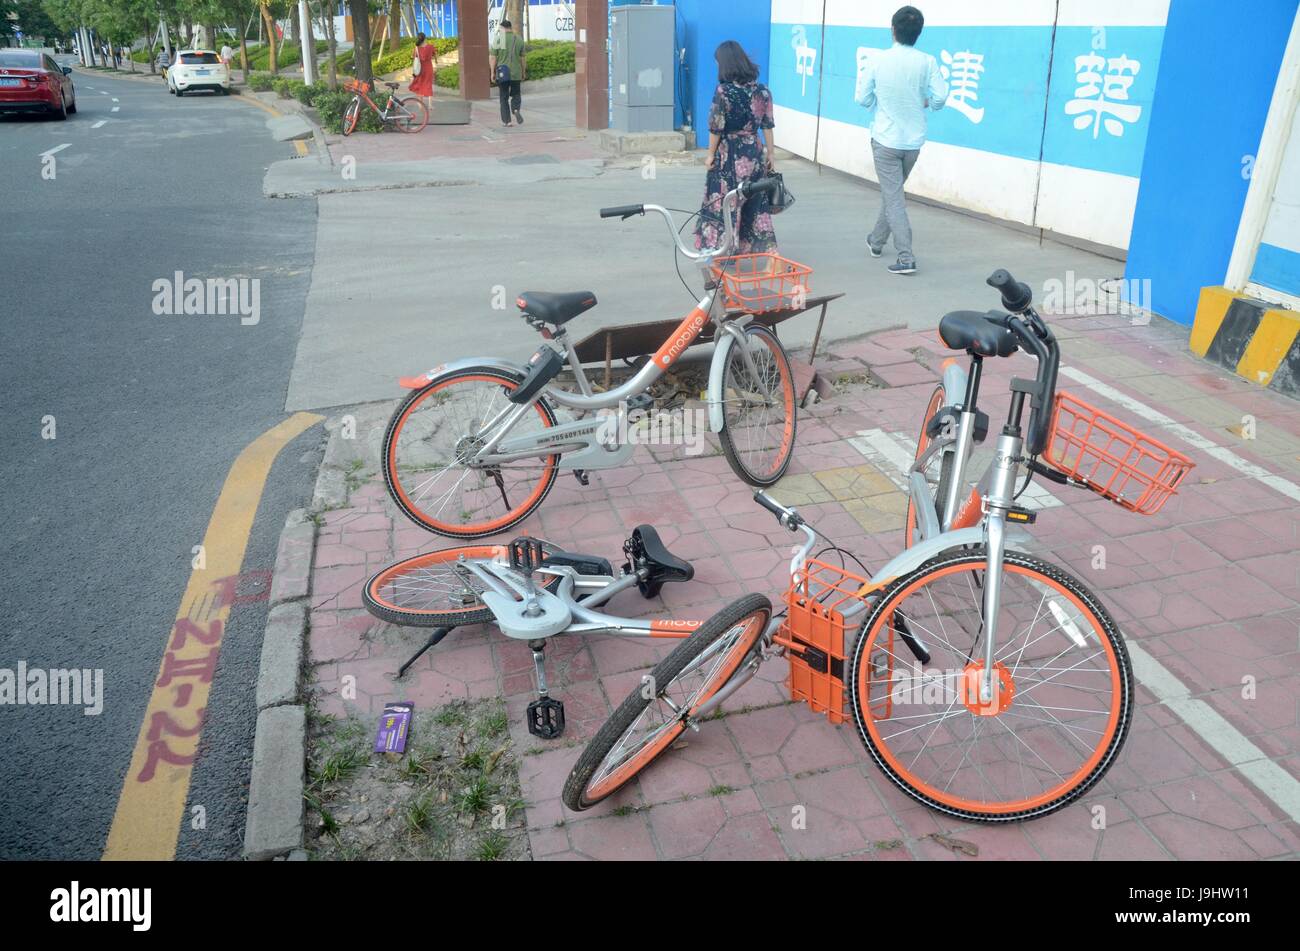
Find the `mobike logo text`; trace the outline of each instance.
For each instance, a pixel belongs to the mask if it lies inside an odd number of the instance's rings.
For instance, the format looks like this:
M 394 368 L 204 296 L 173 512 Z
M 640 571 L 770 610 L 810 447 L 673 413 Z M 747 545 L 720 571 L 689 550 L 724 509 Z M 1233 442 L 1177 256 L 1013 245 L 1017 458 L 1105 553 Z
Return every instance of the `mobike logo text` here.
M 657 355 L 658 362 L 666 367 L 672 364 L 675 360 L 694 340 L 707 320 L 707 315 L 697 309 L 692 315 L 685 320 L 675 338 L 664 348 Z

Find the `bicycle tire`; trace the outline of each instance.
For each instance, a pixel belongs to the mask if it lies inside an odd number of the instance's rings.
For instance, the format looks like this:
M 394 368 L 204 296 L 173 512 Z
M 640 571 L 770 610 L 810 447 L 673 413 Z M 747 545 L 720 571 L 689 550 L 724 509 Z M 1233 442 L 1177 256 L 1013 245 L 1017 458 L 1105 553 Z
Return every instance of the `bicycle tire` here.
M 541 458 L 542 475 L 536 487 L 532 489 L 522 504 L 513 506 L 502 516 L 488 521 L 457 525 L 437 518 L 423 511 L 403 485 L 398 457 L 399 441 L 408 420 L 429 397 L 461 381 L 479 381 L 499 385 L 503 391 L 513 390 L 524 379 L 521 374 L 492 367 L 479 366 L 466 368 L 438 376 L 423 387 L 414 391 L 399 405 L 388 425 L 382 445 L 382 456 L 385 481 L 390 496 L 401 511 L 414 522 L 429 531 L 452 538 L 479 538 L 505 531 L 527 518 L 544 500 L 556 480 L 559 452 Z M 543 398 L 533 403 L 543 428 L 556 426 L 555 412 Z
M 395 603 L 391 591 L 401 586 L 414 587 L 411 583 L 398 580 L 423 572 L 427 582 L 437 584 L 431 577 L 437 566 L 457 562 L 462 555 L 468 559 L 483 559 L 495 557 L 502 553 L 503 546 L 481 544 L 460 546 L 422 554 L 395 562 L 372 575 L 363 588 L 363 603 L 369 613 L 381 620 L 401 626 L 428 627 L 453 627 L 494 622 L 495 617 L 490 609 L 479 600 L 456 609 L 419 608 Z M 542 586 L 553 591 L 562 579 L 558 576 L 553 576 Z M 548 555 L 561 549 L 543 541 L 543 550 Z
M 1114 762 L 1127 736 L 1133 712 L 1132 669 L 1119 627 L 1091 591 L 1081 581 L 1059 567 L 1020 552 L 1006 551 L 1004 562 L 1004 596 L 1008 587 L 1006 574 L 1022 575 L 1064 595 L 1083 621 L 1087 619 L 1107 660 L 1113 694 L 1109 710 L 1079 711 L 1106 715 L 1105 730 L 1086 730 L 1101 735 L 1093 752 L 1067 779 L 1035 796 L 977 806 L 973 801 L 948 789 L 956 780 L 956 771 L 942 789 L 912 773 L 919 755 L 907 766 L 885 743 L 877 724 L 891 718 L 892 708 L 881 718 L 870 711 L 883 700 L 870 698 L 870 679 L 864 681 L 864 659 L 870 656 L 877 638 L 909 595 L 946 576 L 979 571 L 987 558 L 987 548 L 982 545 L 931 560 L 893 583 L 882 593 L 865 622 L 853 656 L 849 686 L 855 723 L 868 752 L 887 777 L 908 796 L 942 813 L 971 821 L 997 823 L 1038 818 L 1055 812 L 1080 798 L 1099 781 Z M 1017 696 L 1024 710 L 1024 697 L 1035 684 L 1031 678 L 1029 688 L 1007 692 L 1007 709 L 971 717 L 982 722 L 998 718 L 1015 708 Z M 950 703 L 944 713 L 945 736 L 954 736 L 961 724 L 947 714 L 956 706 Z M 948 612 L 943 633 L 945 646 L 954 638 L 955 615 Z M 971 760 L 994 774 L 993 764 L 984 756 Z M 1014 678 L 1024 662 L 1024 649 L 1016 656 Z M 939 759 L 937 749 L 926 750 L 928 762 Z M 921 728 L 911 723 L 895 736 Z M 943 670 L 937 662 L 927 675 L 933 684 L 933 669 Z M 958 763 L 958 770 L 968 761 L 969 751 Z M 983 630 L 978 617 L 973 617 L 974 626 Z M 1073 689 L 1098 692 L 1092 686 Z M 914 616 L 908 623 L 917 632 Z M 891 676 L 875 683 L 893 682 Z M 925 591 L 934 605 L 934 593 Z M 1039 649 L 1054 649 L 1054 642 Z M 1022 763 L 1020 772 L 1023 783 L 1025 770 Z M 920 718 L 909 712 L 910 721 Z M 1016 735 L 1004 722 L 1003 728 Z M 1058 717 L 1057 723 L 1069 730 Z M 1015 639 L 1003 639 L 1004 645 Z
M 632 691 L 590 741 L 569 774 L 562 791 L 562 801 L 574 812 L 590 808 L 620 790 L 671 747 L 687 726 L 683 718 L 722 688 L 754 649 L 767 625 L 772 609 L 770 601 L 762 594 L 751 594 L 734 601 L 716 613 L 658 664 L 649 675 L 653 684 L 662 686 L 651 699 L 644 696 L 644 682 Z M 706 677 L 705 683 L 688 700 L 690 706 L 619 765 L 609 779 L 599 783 L 591 793 L 592 780 L 620 741 L 636 724 L 642 715 L 694 661 L 723 637 L 742 624 L 747 625 Z
M 752 325 L 745 330 L 746 339 L 753 337 L 769 349 L 777 375 L 776 382 L 780 388 L 780 395 L 786 415 L 777 454 L 772 464 L 757 472 L 742 459 L 737 443 L 737 434 L 727 414 L 729 385 L 735 365 L 744 373 L 744 363 L 737 359 L 737 343 L 732 343 L 722 368 L 723 422 L 719 435 L 722 450 L 733 472 L 747 484 L 757 487 L 768 487 L 779 481 L 788 467 L 795 443 L 797 427 L 797 410 L 794 381 L 787 354 L 776 335 L 769 329 L 760 325 Z
M 360 97 L 354 97 L 345 110 L 342 121 L 342 131 L 344 136 L 350 136 L 355 130 L 358 123 L 360 111 Z
M 398 105 L 410 113 L 410 119 L 404 116 L 394 119 L 400 132 L 410 134 L 421 132 L 427 125 L 429 120 L 428 109 L 419 97 L 403 97 L 397 100 Z

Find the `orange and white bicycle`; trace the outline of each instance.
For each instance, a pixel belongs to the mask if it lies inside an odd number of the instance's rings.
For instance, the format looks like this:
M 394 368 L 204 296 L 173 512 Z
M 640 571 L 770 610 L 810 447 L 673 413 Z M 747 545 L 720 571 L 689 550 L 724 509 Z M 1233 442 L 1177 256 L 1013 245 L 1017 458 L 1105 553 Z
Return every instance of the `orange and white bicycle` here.
M 1083 582 L 1057 566 L 1008 547 L 1038 514 L 1016 503 L 1034 475 L 1095 491 L 1137 513 L 1154 514 L 1175 492 L 1192 465 L 1189 459 L 1072 396 L 1055 393 L 1059 351 L 1054 335 L 1031 305 L 1029 288 L 1000 270 L 989 278 L 1010 313 L 959 311 L 944 316 L 938 333 L 946 346 L 970 354 L 969 372 L 952 362 L 929 406 L 908 484 L 907 548 L 869 577 L 848 570 L 841 549 L 822 536 L 796 512 L 759 491 L 754 498 L 806 541 L 792 559 L 784 615 L 775 617 L 768 597 L 753 593 L 724 608 L 667 656 L 621 704 L 575 763 L 562 795 L 569 809 L 584 810 L 617 791 L 673 745 L 686 730 L 695 730 L 770 657 L 784 655 L 790 663 L 790 694 L 839 724 L 852 717 L 870 756 L 904 793 L 943 813 L 974 821 L 1001 822 L 1045 816 L 1078 799 L 1105 774 L 1125 742 L 1133 707 L 1132 671 L 1119 627 Z M 1009 356 L 1019 349 L 1037 358 L 1036 379 L 1012 379 L 1010 407 L 990 467 L 974 490 L 964 479 L 972 448 L 988 433 L 988 417 L 977 409 L 982 360 Z M 819 542 L 841 555 L 839 566 L 812 554 Z M 1030 474 L 1017 490 L 1022 469 Z
M 382 109 L 369 97 L 369 92 L 373 87 L 368 83 L 353 79 L 345 82 L 345 89 L 355 94 L 345 109 L 342 120 L 342 131 L 345 136 L 351 135 L 357 127 L 363 103 L 371 109 L 385 125 L 390 125 L 403 133 L 418 133 L 427 126 L 429 119 L 428 109 L 420 98 L 413 96 L 401 97 L 397 95 L 398 83 L 381 81 L 389 90 L 388 98 Z
M 635 443 L 627 437 L 630 416 L 651 408 L 649 388 L 713 322 L 717 331 L 707 390 L 708 429 L 719 434 L 720 445 L 735 474 L 753 486 L 771 486 L 786 472 L 797 432 L 795 385 L 787 355 L 773 330 L 752 320 L 753 313 L 789 306 L 807 296 L 810 269 L 772 254 L 731 255 L 736 242 L 734 221 L 746 196 L 777 187 L 777 179 L 765 179 L 733 189 L 723 198 L 724 238 L 720 248 L 695 251 L 684 245 L 669 210 L 655 204 L 602 208 L 600 217 L 624 219 L 654 211 L 666 219 L 678 251 L 698 264 L 707 281 L 704 295 L 649 360 L 626 383 L 604 392 L 594 391 L 564 325 L 596 304 L 593 292 L 523 292 L 516 301 L 524 320 L 546 340 L 525 366 L 489 356 L 462 359 L 398 381 L 411 392 L 392 417 L 383 440 L 382 465 L 390 496 L 409 518 L 430 531 L 451 537 L 476 538 L 506 531 L 540 506 L 561 470 L 571 470 L 585 486 L 589 470 L 621 466 L 633 454 Z M 555 385 L 554 380 L 567 363 L 577 383 L 577 393 Z M 556 406 L 569 410 L 577 418 L 560 422 Z

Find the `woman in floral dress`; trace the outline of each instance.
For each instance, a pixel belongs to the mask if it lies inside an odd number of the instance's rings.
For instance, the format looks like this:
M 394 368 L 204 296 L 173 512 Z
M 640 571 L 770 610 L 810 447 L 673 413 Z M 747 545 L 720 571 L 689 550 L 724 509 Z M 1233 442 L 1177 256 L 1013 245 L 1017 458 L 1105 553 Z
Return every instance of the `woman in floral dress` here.
M 715 248 L 723 242 L 722 198 L 741 182 L 759 180 L 773 171 L 773 102 L 769 89 L 757 81 L 759 70 L 736 41 L 724 41 L 714 54 L 719 68 L 719 80 L 708 118 L 710 134 L 705 195 L 696 228 L 695 248 Z M 777 247 L 768 194 L 764 192 L 741 200 L 736 253 L 777 252 Z

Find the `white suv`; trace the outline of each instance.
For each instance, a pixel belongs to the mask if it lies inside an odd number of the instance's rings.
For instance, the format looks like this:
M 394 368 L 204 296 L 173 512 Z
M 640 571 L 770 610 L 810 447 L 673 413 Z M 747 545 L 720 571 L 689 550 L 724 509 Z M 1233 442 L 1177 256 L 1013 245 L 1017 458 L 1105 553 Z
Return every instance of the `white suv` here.
M 229 96 L 231 82 L 229 71 L 216 52 L 204 50 L 186 50 L 177 52 L 177 61 L 168 68 L 166 75 L 168 91 L 178 96 L 194 90 L 205 89 Z

